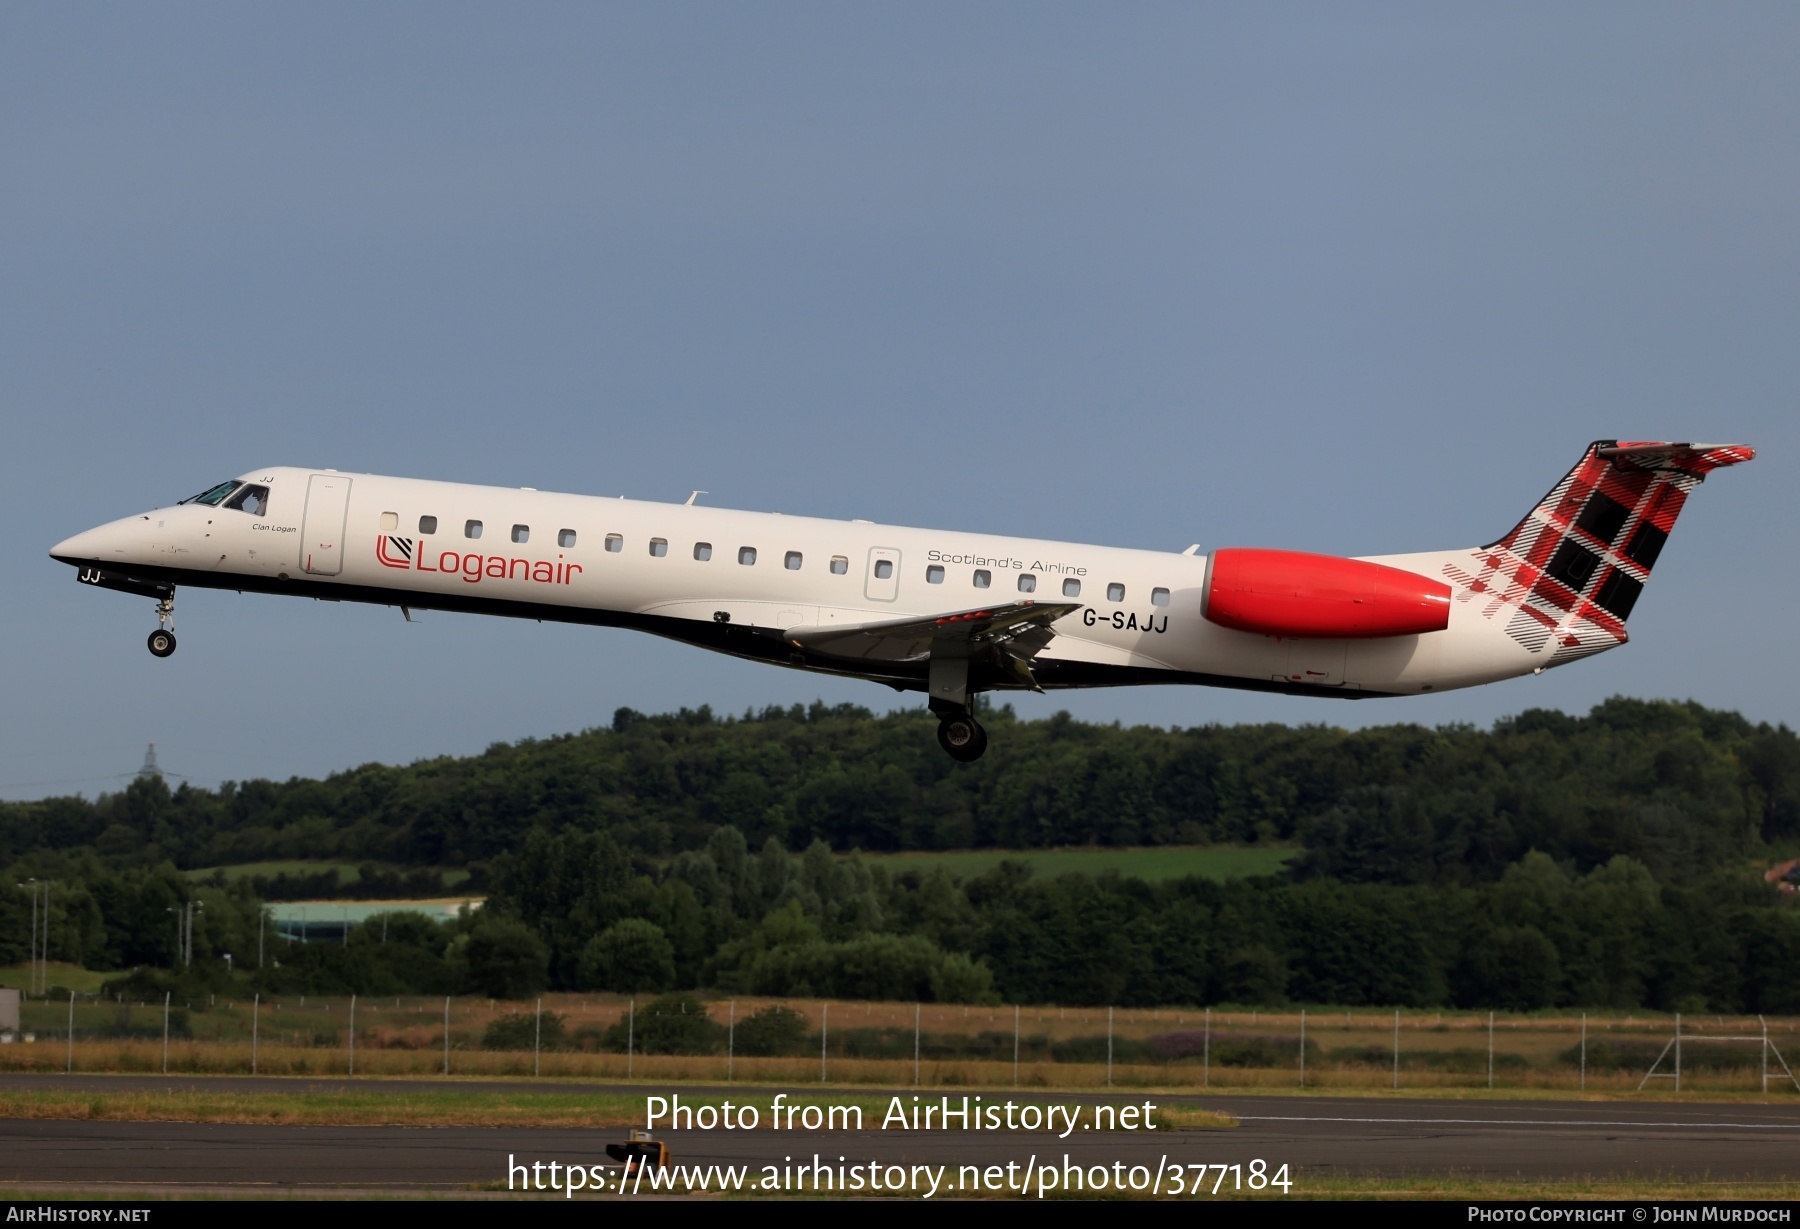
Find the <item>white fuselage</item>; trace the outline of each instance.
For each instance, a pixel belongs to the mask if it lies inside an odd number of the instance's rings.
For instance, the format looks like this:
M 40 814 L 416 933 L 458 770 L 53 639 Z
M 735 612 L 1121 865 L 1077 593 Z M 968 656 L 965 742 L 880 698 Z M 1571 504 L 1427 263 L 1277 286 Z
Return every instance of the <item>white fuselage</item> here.
M 1205 556 L 598 497 L 292 468 L 247 473 L 239 481 L 267 487 L 260 513 L 192 502 L 118 520 L 61 542 L 51 554 L 71 564 L 178 585 L 239 589 L 631 627 L 774 663 L 867 677 L 907 688 L 922 685 L 923 667 L 892 663 L 857 664 L 796 651 L 781 633 L 964 611 L 1025 598 L 1082 605 L 1054 624 L 1055 636 L 1037 657 L 1039 682 L 1046 688 L 1128 683 L 1187 682 L 1336 695 L 1413 694 L 1483 683 L 1532 671 L 1540 662 L 1460 595 L 1443 632 L 1359 640 L 1285 639 L 1216 627 L 1200 613 Z M 1463 550 L 1376 559 L 1435 578 L 1475 554 Z

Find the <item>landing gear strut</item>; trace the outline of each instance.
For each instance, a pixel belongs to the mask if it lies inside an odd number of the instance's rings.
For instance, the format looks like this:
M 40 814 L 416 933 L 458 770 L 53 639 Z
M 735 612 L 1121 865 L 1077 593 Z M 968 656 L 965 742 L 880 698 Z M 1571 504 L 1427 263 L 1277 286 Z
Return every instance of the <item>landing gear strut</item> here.
M 155 606 L 160 628 L 149 635 L 147 643 L 150 653 L 159 658 L 166 658 L 176 650 L 176 640 L 173 629 L 174 596 L 172 588 L 166 597 L 161 598 Z
M 968 687 L 970 663 L 966 646 L 947 644 L 934 648 L 928 666 L 928 706 L 940 721 L 937 736 L 941 747 L 955 760 L 966 763 L 979 759 L 987 747 L 987 734 L 973 715 L 973 696 Z
M 970 714 L 958 714 L 945 717 L 939 723 L 937 737 L 941 747 L 954 759 L 960 762 L 972 762 L 980 758 L 987 748 L 988 739 L 984 728 Z

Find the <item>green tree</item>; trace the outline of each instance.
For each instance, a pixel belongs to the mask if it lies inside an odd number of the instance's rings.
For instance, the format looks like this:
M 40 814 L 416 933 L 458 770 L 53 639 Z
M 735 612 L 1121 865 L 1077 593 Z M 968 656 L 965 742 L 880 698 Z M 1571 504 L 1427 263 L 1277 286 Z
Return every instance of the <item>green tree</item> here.
M 510 918 L 483 916 L 472 928 L 455 951 L 462 969 L 467 990 L 498 999 L 520 999 L 540 992 L 548 986 L 548 949 L 542 940 L 522 922 Z
M 1286 1002 L 1289 971 L 1282 956 L 1265 945 L 1255 944 L 1234 950 L 1223 962 L 1218 974 L 1218 999 L 1227 1003 L 1278 1005 Z
M 585 989 L 609 990 L 629 993 L 658 992 L 667 989 L 675 980 L 675 951 L 659 926 L 640 918 L 629 918 L 614 924 L 588 942 L 580 955 L 580 986 Z

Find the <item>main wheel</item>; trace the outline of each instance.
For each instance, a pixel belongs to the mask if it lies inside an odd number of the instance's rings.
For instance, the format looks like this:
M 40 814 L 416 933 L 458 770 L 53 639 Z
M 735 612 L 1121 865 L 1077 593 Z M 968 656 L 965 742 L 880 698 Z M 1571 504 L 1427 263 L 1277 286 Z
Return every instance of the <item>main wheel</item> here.
M 988 740 L 984 728 L 971 716 L 956 716 L 941 721 L 937 733 L 939 744 L 952 758 L 961 762 L 972 762 L 980 758 L 986 750 Z
M 176 639 L 173 633 L 162 629 L 158 629 L 149 635 L 147 643 L 150 653 L 159 658 L 165 658 L 171 655 L 176 649 Z

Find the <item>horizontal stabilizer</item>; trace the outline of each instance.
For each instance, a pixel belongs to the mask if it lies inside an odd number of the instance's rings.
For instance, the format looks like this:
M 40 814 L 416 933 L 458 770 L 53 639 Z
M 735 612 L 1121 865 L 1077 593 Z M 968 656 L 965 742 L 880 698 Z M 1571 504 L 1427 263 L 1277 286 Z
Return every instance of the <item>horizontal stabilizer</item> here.
M 1690 443 L 1638 442 L 1621 442 L 1595 445 L 1595 454 L 1622 469 L 1659 470 L 1676 470 L 1703 478 L 1711 471 L 1755 459 L 1755 450 L 1747 446 Z

